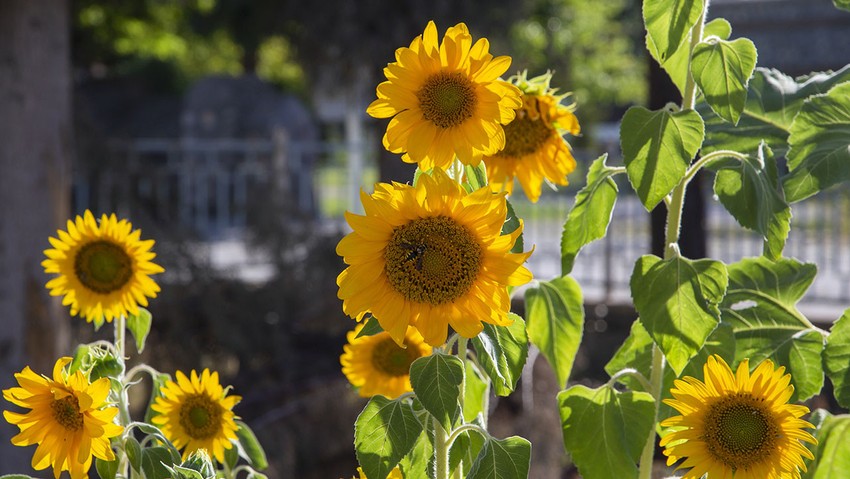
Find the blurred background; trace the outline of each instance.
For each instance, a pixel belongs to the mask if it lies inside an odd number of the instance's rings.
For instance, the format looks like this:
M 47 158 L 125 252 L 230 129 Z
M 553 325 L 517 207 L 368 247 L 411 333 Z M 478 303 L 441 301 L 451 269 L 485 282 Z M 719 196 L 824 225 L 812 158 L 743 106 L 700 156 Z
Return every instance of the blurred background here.
M 488 37 L 493 55 L 512 55 L 511 73 L 527 68 L 532 76 L 554 69 L 553 86 L 573 92 L 583 136 L 569 139 L 579 164 L 568 188 L 546 192 L 534 207 L 518 193 L 511 201 L 526 222 L 525 245 L 537 245 L 529 266 L 539 280 L 557 277 L 561 227 L 591 160 L 607 151 L 610 165 L 619 163 L 618 120 L 629 105 L 656 107 L 681 99 L 647 56 L 638 0 L 546 0 L 430 1 L 326 0 L 316 5 L 288 0 L 142 0 L 130 2 L 35 0 L 1 0 L 0 5 L 0 206 L 0 387 L 7 388 L 24 365 L 46 374 L 58 356 L 70 354 L 77 343 L 112 336 L 109 326 L 98 332 L 47 296 L 41 262 L 48 239 L 67 219 L 90 208 L 95 214 L 115 212 L 156 241 L 157 262 L 167 270 L 156 278 L 163 290 L 150 306 L 155 320 L 146 351 L 137 359 L 165 372 L 211 367 L 244 398 L 235 410 L 256 431 L 270 458 L 269 478 L 348 478 L 354 473 L 353 422 L 365 402 L 350 389 L 338 366 L 345 334 L 355 323 L 342 314 L 334 278 L 344 267 L 334 248 L 347 229 L 342 212 L 360 210 L 358 194 L 380 180 L 410 181 L 413 170 L 380 146 L 386 124 L 364 114 L 387 63 L 434 19 L 441 33 L 459 21 L 467 23 L 475 38 Z M 664 213 L 648 214 L 624 183 L 607 238 L 584 249 L 573 272 L 585 290 L 587 318 L 585 337 L 571 380 L 591 384 L 606 380 L 603 368 L 636 317 L 629 304 L 628 280 L 636 257 L 659 247 Z M 843 67 L 850 59 L 850 14 L 835 9 L 830 0 L 713 0 L 709 18 L 728 18 L 734 35 L 751 38 L 759 50 L 759 67 L 776 68 L 792 76 Z M 796 206 L 786 255 L 818 263 L 820 273 L 801 308 L 814 322 L 830 323 L 850 301 L 850 192 L 835 189 Z M 575 477 L 563 448 L 555 400 L 558 387 L 547 364 L 532 351 L 521 384 L 512 396 L 491 401 L 494 436 L 523 435 L 534 444 L 531 478 Z M 682 246 L 686 257 L 710 256 L 730 262 L 761 253 L 761 239 L 738 226 L 712 196 L 710 175 L 689 192 Z M 32 451 L 10 446 L 14 428 L 0 424 L 0 473 L 27 472 Z M 148 394 L 141 385 L 132 400 L 143 409 Z

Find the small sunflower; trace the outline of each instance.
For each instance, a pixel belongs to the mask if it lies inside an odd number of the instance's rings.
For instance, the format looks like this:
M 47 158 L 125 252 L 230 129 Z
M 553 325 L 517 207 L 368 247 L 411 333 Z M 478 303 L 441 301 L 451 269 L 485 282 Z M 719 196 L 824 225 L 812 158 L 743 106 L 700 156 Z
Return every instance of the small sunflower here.
M 404 342 L 405 348 L 399 347 L 386 331 L 369 336 L 356 337 L 366 324 L 362 323 L 347 334 L 348 343 L 344 347 L 344 352 L 340 359 L 342 371 L 352 385 L 358 388 L 360 396 L 369 397 L 379 394 L 392 399 L 412 390 L 409 377 L 410 364 L 418 358 L 430 355 L 432 350 L 416 329 L 409 327 L 405 335 Z
M 446 341 L 448 325 L 464 337 L 475 337 L 483 328 L 482 321 L 498 325 L 509 325 L 510 300 L 506 286 L 524 284 L 532 279 L 531 273 L 522 265 L 532 252 L 515 254 L 509 253 L 522 229 L 522 224 L 510 234 L 500 235 L 507 212 L 505 194 L 494 194 L 486 186 L 469 194 L 442 170 L 434 169 L 432 175 L 422 174 L 416 186 L 378 183 L 372 195 L 360 193 L 366 216 L 346 213 L 346 218 L 353 231 L 339 242 L 337 252 L 349 266 L 336 278 L 345 313 L 359 320 L 369 310 L 398 345 L 402 345 L 409 324 L 415 326 L 429 345 L 439 346 Z
M 235 416 L 232 409 L 242 398 L 235 395 L 227 396 L 227 390 L 220 385 L 218 373 L 204 369 L 200 376 L 192 369 L 190 379 L 181 371 L 176 372 L 176 382 L 169 380 L 161 389 L 162 396 L 156 398 L 151 408 L 157 415 L 153 417 L 152 422 L 160 427 L 165 435 L 179 449 L 184 449 L 182 459 L 186 460 L 192 452 L 201 449 L 207 449 L 219 463 L 224 461 L 224 450 L 233 447 L 231 440 L 237 440 L 236 431 Z
M 678 468 L 691 468 L 684 477 L 697 479 L 708 473 L 708 478 L 763 479 L 800 479 L 800 470 L 807 471 L 802 457 L 813 459 L 813 455 L 801 442 L 817 444 L 816 438 L 804 430 L 814 426 L 799 418 L 810 412 L 806 406 L 786 404 L 793 393 L 790 376 L 782 366 L 775 370 L 772 361 L 766 359 L 750 374 L 748 360 L 741 361 L 735 374 L 721 357 L 715 355 L 709 357 L 704 369 L 705 383 L 690 376 L 677 381 L 671 392 L 674 398 L 663 401 L 683 414 L 662 421 L 661 425 L 675 430 L 660 440 L 670 465 L 682 458 L 686 459 Z
M 389 474 L 385 479 L 405 479 L 398 467 L 395 467 Z M 365 474 L 359 466 L 357 470 L 358 473 L 358 477 L 352 477 L 352 479 L 368 479 Z
M 466 25 L 462 22 L 447 30 L 442 42 L 438 42 L 437 26 L 430 20 L 422 34 L 416 37 L 409 46 L 396 49 L 396 61 L 387 65 L 384 71 L 387 80 L 377 87 L 377 99 L 367 108 L 367 113 L 376 118 L 392 118 L 383 139 L 385 148 L 394 153 L 403 153 L 404 162 L 417 163 L 421 169 L 427 170 L 436 167 L 446 169 L 456 156 L 465 164 L 478 164 L 483 155 L 491 155 L 505 147 L 505 136 L 502 126 L 514 118 L 516 109 L 521 106 L 520 93 L 516 87 L 498 79 L 510 66 L 511 58 L 506 56 L 493 57 L 489 52 L 489 42 L 482 37 L 473 45 L 472 38 Z
M 564 186 L 568 184 L 567 175 L 576 169 L 576 163 L 569 145 L 563 136 L 566 132 L 576 136 L 580 131 L 579 124 L 571 106 L 565 106 L 560 103 L 567 95 L 556 96 L 555 91 L 549 88 L 550 73 L 526 81 L 525 73 L 512 78 L 523 92 L 521 108 L 514 119 L 504 127 L 506 140 L 504 149 L 492 155 L 484 157 L 490 185 L 496 191 L 512 192 L 514 179 L 518 179 L 527 197 L 534 203 L 540 198 L 542 182 L 547 181 Z
M 12 438 L 11 442 L 17 446 L 38 445 L 31 463 L 34 470 L 42 470 L 52 465 L 54 478 L 58 479 L 63 470 L 68 470 L 72 479 L 87 479 L 93 456 L 111 462 L 115 457 L 110 445 L 110 438 L 120 435 L 124 428 L 112 422 L 119 409 L 107 406 L 107 398 L 110 388 L 109 378 L 101 378 L 91 384 L 81 371 L 69 375 L 63 370 L 72 359 L 64 356 L 55 363 L 52 379 L 36 374 L 28 366 L 15 376 L 20 386 L 3 390 L 3 397 L 13 404 L 31 410 L 25 413 L 3 411 L 4 419 L 20 428 L 20 433 Z
M 52 296 L 64 295 L 63 305 L 70 305 L 72 315 L 80 314 L 89 322 L 107 320 L 129 314 L 138 315 L 138 305 L 147 306 L 147 298 L 154 298 L 160 289 L 149 275 L 164 272 L 163 268 L 152 262 L 156 255 L 151 250 L 154 240 L 140 240 L 141 230 L 132 231 L 132 225 L 126 220 L 118 220 L 115 215 L 103 215 L 98 223 L 92 213 L 86 209 L 83 217 L 77 216 L 75 221 L 67 221 L 67 231 L 58 230 L 58 239 L 50 237 L 49 241 L 54 248 L 43 251 L 47 258 L 42 263 L 46 273 L 55 273 L 59 275 L 45 284 Z

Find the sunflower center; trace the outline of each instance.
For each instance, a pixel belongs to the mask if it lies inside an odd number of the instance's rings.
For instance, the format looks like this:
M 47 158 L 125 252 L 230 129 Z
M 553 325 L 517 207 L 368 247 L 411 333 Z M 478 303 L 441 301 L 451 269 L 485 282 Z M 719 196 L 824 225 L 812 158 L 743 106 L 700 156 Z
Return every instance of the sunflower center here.
M 760 462 L 775 451 L 779 432 L 776 422 L 764 402 L 755 400 L 749 393 L 738 393 L 722 399 L 710 407 L 705 418 L 705 435 L 704 439 L 711 454 L 733 469 L 745 468 L 752 464 Z
M 465 76 L 459 72 L 450 73 L 446 72 L 440 72 L 429 76 L 416 94 L 424 118 L 442 128 L 448 128 L 459 125 L 472 116 L 477 102 L 474 84 Z
M 442 216 L 414 220 L 395 229 L 387 246 L 385 255 L 386 263 L 385 269 L 390 285 L 407 299 L 411 301 L 436 305 L 452 302 L 467 292 L 475 281 L 481 266 L 482 250 L 476 239 L 467 229 L 450 218 Z
M 535 119 L 529 117 L 524 110 L 519 110 L 517 114 L 516 118 L 504 127 L 505 137 L 505 148 L 499 152 L 496 156 L 505 157 L 520 157 L 537 152 L 542 147 L 552 134 L 554 130 L 542 120 L 539 116 Z
M 131 258 L 123 248 L 113 242 L 101 240 L 88 243 L 81 248 L 76 255 L 74 265 L 75 273 L 80 282 L 89 289 L 102 294 L 109 294 L 122 288 L 131 279 L 133 272 Z
M 203 394 L 195 394 L 185 398 L 180 409 L 180 423 L 187 435 L 195 439 L 204 439 L 214 436 L 219 432 L 221 425 L 222 408 L 207 396 Z
M 408 376 L 411 363 L 420 357 L 420 352 L 418 347 L 408 345 L 407 349 L 400 348 L 392 339 L 389 338 L 376 344 L 373 349 L 371 358 L 373 366 L 378 370 L 390 376 Z
M 73 396 L 67 396 L 63 398 L 54 400 L 51 404 L 52 413 L 55 420 L 68 431 L 78 431 L 83 427 L 84 421 L 84 415 L 80 412 L 77 398 Z

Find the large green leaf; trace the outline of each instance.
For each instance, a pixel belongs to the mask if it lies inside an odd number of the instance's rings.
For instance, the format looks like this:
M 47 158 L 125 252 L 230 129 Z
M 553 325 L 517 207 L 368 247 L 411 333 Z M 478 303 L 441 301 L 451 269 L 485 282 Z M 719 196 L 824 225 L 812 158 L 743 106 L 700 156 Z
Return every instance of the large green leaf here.
M 805 400 L 820 391 L 823 383 L 822 354 L 824 339 L 821 331 L 813 327 L 796 306 L 814 279 L 816 272 L 816 265 L 785 258 L 775 261 L 760 257 L 747 259 L 727 266 L 729 274 L 729 287 L 721 305 L 723 321 L 731 324 L 735 332 L 736 344 L 736 362 L 749 357 L 752 367 L 767 359 L 771 359 L 778 365 L 783 365 L 791 375 L 795 391 L 795 400 Z
M 747 84 L 755 69 L 757 54 L 755 46 L 749 39 L 741 38 L 731 41 L 723 40 L 717 37 L 710 37 L 695 46 L 692 57 L 691 70 L 694 80 L 703 92 L 706 101 L 715 113 L 727 121 L 737 124 L 745 105 L 747 94 Z
M 834 395 L 838 403 L 846 408 L 850 408 L 850 309 L 847 309 L 839 320 L 834 323 L 829 334 L 823 356 L 825 370 L 834 386 Z
M 789 202 L 801 201 L 831 186 L 850 180 L 850 100 L 850 81 L 833 87 L 827 94 L 813 96 L 805 101 L 792 125 L 788 142 L 790 146 L 787 156 L 790 173 L 783 178 L 783 185 Z
M 644 392 L 619 392 L 606 385 L 594 390 L 580 384 L 559 393 L 558 400 L 563 431 L 564 444 L 583 477 L 628 479 L 637 477 L 638 469 L 636 465 L 643 447 L 653 426 L 655 409 L 652 395 Z
M 703 154 L 723 149 L 748 153 L 755 152 L 763 139 L 778 156 L 785 156 L 788 149 L 788 137 L 793 122 L 805 99 L 812 95 L 826 92 L 835 85 L 850 80 L 850 64 L 836 72 L 818 73 L 796 80 L 778 71 L 771 69 L 757 68 L 749 83 L 746 104 L 737 126 L 725 121 L 712 112 L 704 102 L 699 105 L 698 110 L 705 120 L 706 132 L 706 139 L 702 149 Z
M 268 467 L 268 463 L 265 451 L 251 428 L 244 422 L 237 420 L 235 422 L 238 427 L 236 433 L 241 450 L 244 451 L 246 458 L 251 466 L 256 470 L 263 470 Z
M 642 11 L 647 34 L 647 47 L 651 55 L 662 65 L 681 47 L 683 47 L 690 31 L 699 18 L 703 10 L 703 0 L 644 0 Z
M 718 306 L 726 291 L 728 281 L 726 268 L 722 262 L 710 260 L 700 260 L 692 261 L 678 256 L 665 260 L 652 255 L 644 255 L 637 261 L 630 282 L 632 296 L 641 321 L 649 334 L 662 350 L 669 364 L 677 374 L 681 373 L 690 358 L 694 356 L 717 325 L 720 317 Z
M 673 112 L 666 109 L 651 111 L 642 107 L 630 107 L 623 117 L 620 129 L 621 146 L 629 180 L 647 210 L 650 211 L 679 183 L 703 141 L 704 127 L 702 119 L 696 111 L 688 110 Z
M 410 405 L 402 400 L 391 400 L 379 395 L 372 398 L 358 417 L 355 423 L 355 446 L 357 459 L 367 477 L 386 477 L 399 462 L 411 449 L 422 431 L 422 427 L 416 417 Z
M 507 396 L 513 391 L 525 365 L 528 349 L 528 341 L 525 322 L 522 318 L 513 313 L 509 313 L 509 317 L 514 321 L 512 325 L 507 327 L 496 326 L 486 323 L 484 325 L 484 330 L 472 340 L 479 362 L 492 382 L 495 393 L 500 396 Z
M 681 94 L 684 95 L 685 85 L 690 72 L 689 68 L 690 52 L 689 46 L 691 36 L 693 32 L 691 29 L 686 40 L 683 44 L 662 66 L 668 74 L 673 82 L 678 88 Z M 705 24 L 703 34 L 703 38 L 714 36 L 726 41 L 731 34 L 731 26 L 728 21 L 722 18 L 717 18 Z
M 461 411 L 459 401 L 460 389 L 464 376 L 464 365 L 458 357 L 435 352 L 434 354 L 416 359 L 410 366 L 410 381 L 417 398 L 428 412 L 437 419 L 446 431 L 450 431 Z
M 586 185 L 576 195 L 574 203 L 564 224 L 561 240 L 561 253 L 562 275 L 569 274 L 573 267 L 575 259 L 581 249 L 586 245 L 605 236 L 611 217 L 618 191 L 618 187 L 612 178 L 618 171 L 606 165 L 607 153 L 594 160 L 588 171 Z
M 528 335 L 531 342 L 536 345 L 555 371 L 559 387 L 565 387 L 573 366 L 574 361 L 582 336 L 584 321 L 584 312 L 582 292 L 578 283 L 572 277 L 564 276 L 550 281 L 540 281 L 538 286 L 526 289 L 525 296 Z
M 515 436 L 500 440 L 491 437 L 486 440 L 482 449 L 468 474 L 466 479 L 522 479 L 528 477 L 531 453 L 531 443 L 523 438 Z
M 815 455 L 815 459 L 810 466 L 810 470 L 806 477 L 812 479 L 839 479 L 846 477 L 847 471 L 850 471 L 850 416 L 846 415 L 827 416 L 818 429 L 817 438 L 819 443 Z
M 748 155 L 745 160 L 729 159 L 718 165 L 719 169 L 715 177 L 714 190 L 721 202 L 742 226 L 756 231 L 764 237 L 764 255 L 774 260 L 780 259 L 790 228 L 791 212 L 790 207 L 785 201 L 779 184 L 775 161 L 769 148 L 762 144 L 756 155 Z

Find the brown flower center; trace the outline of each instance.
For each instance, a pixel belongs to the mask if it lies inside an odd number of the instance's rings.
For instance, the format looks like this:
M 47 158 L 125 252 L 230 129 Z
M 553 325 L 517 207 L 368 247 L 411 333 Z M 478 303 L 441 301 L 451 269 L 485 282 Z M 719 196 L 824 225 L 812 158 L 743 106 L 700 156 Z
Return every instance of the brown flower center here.
M 400 347 L 390 338 L 389 337 L 379 342 L 374 346 L 371 359 L 372 363 L 376 370 L 380 371 L 390 376 L 408 376 L 411 363 L 421 356 L 419 347 L 409 345 L 405 350 Z
M 51 404 L 52 413 L 55 420 L 68 431 L 79 431 L 84 426 L 84 415 L 80 412 L 78 399 L 74 396 L 67 396 L 60 399 L 55 399 Z
M 505 148 L 495 155 L 498 157 L 508 157 L 517 158 L 537 152 L 546 142 L 555 130 L 549 125 L 547 125 L 539 114 L 536 118 L 532 118 L 523 110 L 519 110 L 514 120 L 504 126 L 505 138 Z
M 477 101 L 474 84 L 460 72 L 451 73 L 445 72 L 440 72 L 430 76 L 416 93 L 423 116 L 427 120 L 442 128 L 448 128 L 459 125 L 469 118 L 473 116 Z
M 220 405 L 205 394 L 196 394 L 185 397 L 179 411 L 180 423 L 187 435 L 195 439 L 204 439 L 212 437 L 218 434 L 221 429 L 221 421 L 223 413 L 223 409 Z
M 387 246 L 385 254 L 387 278 L 391 286 L 408 300 L 416 302 L 437 305 L 451 302 L 463 295 L 471 288 L 481 268 L 482 250 L 476 239 L 464 226 L 445 216 L 439 216 L 414 220 L 395 229 Z
M 710 407 L 705 417 L 705 431 L 703 439 L 713 457 L 735 470 L 748 467 L 768 458 L 776 449 L 780 432 L 773 415 L 762 400 L 757 400 L 748 393 L 737 393 L 721 399 Z
M 77 253 L 74 260 L 74 268 L 76 276 L 83 285 L 93 291 L 103 294 L 108 294 L 120 289 L 129 282 L 133 273 L 131 258 L 122 247 L 112 242 L 104 240 L 99 240 L 84 245 Z

